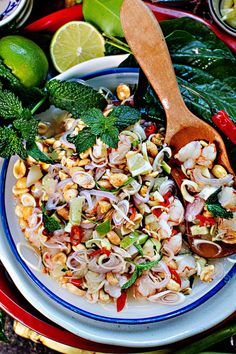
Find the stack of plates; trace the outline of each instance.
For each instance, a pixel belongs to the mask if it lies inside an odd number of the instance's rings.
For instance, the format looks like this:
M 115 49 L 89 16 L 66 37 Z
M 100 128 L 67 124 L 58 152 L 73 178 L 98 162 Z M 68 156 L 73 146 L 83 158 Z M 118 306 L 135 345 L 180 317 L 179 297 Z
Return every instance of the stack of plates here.
M 137 302 L 130 303 L 120 314 L 116 312 L 114 305 L 110 304 L 91 304 L 79 297 L 66 291 L 48 276 L 33 270 L 28 266 L 27 261 L 33 262 L 33 254 L 25 247 L 24 257 L 26 261 L 22 260 L 17 250 L 17 244 L 24 241 L 24 237 L 18 225 L 14 210 L 14 203 L 10 193 L 15 182 L 11 172 L 15 159 L 8 161 L 1 161 L 0 170 L 0 188 L 1 192 L 0 211 L 0 230 L 1 234 L 0 243 L 0 258 L 19 290 L 33 306 L 51 320 L 77 335 L 90 340 L 101 343 L 134 347 L 149 347 L 166 345 L 186 338 L 210 328 L 226 318 L 236 310 L 236 305 L 232 298 L 232 294 L 236 293 L 236 283 L 231 280 L 236 271 L 236 266 L 226 259 L 216 260 L 215 265 L 219 276 L 210 284 L 196 283 L 191 294 L 187 297 L 185 302 L 174 306 Z M 138 81 L 138 69 L 116 68 L 125 56 L 115 56 L 96 59 L 79 65 L 62 74 L 58 78 L 62 80 L 81 78 L 95 88 L 104 86 L 112 90 L 121 82 L 133 85 Z M 98 69 L 102 71 L 92 73 L 93 71 Z
M 32 10 L 33 6 L 33 1 L 35 0 L 1 0 L 0 5 L 0 27 L 3 28 L 7 28 L 11 27 L 18 28 L 23 26 L 27 20 Z

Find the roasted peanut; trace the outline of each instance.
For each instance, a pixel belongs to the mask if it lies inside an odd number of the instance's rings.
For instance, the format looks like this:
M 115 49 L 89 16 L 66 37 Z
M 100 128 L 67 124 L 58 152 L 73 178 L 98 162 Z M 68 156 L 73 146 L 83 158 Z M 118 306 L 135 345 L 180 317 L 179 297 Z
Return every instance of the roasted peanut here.
M 158 153 L 158 149 L 156 145 L 152 142 L 151 141 L 147 141 L 146 143 L 147 149 L 147 151 L 150 156 L 155 157 Z
M 78 295 L 79 296 L 84 296 L 86 293 L 86 291 L 82 290 L 79 288 L 70 283 L 65 283 L 67 284 L 64 284 L 61 286 L 65 288 L 74 294 Z
M 70 190 L 66 190 L 63 194 L 63 196 L 66 202 L 69 202 L 78 195 L 78 191 L 75 189 L 68 189 Z
M 109 178 L 109 180 L 112 186 L 119 188 L 119 187 L 123 186 L 128 179 L 128 176 L 124 174 L 120 173 L 114 173 L 116 174 L 112 174 Z
M 148 188 L 146 185 L 143 185 L 140 190 L 140 195 L 143 197 L 147 194 Z
M 215 268 L 214 269 L 214 265 L 207 265 L 209 266 L 205 266 L 202 271 L 200 275 L 200 279 L 205 282 L 211 282 L 213 280 L 212 276 L 214 272 Z
M 80 166 L 81 167 L 86 165 L 90 163 L 90 159 L 86 158 L 87 159 L 83 159 L 78 162 L 78 166 Z
M 24 176 L 26 172 L 26 166 L 24 162 L 25 161 L 19 160 L 17 160 L 14 165 L 13 168 L 13 174 L 15 178 L 19 179 L 23 177 L 24 177 Z
M 120 243 L 120 237 L 113 231 L 111 231 L 107 233 L 107 237 L 111 243 L 115 245 L 119 245 Z
M 27 180 L 27 177 L 23 177 L 23 178 L 18 179 L 15 185 L 17 187 L 15 188 L 23 189 L 27 188 L 27 182 L 26 184 Z
M 228 173 L 227 172 L 225 168 L 223 166 L 219 165 L 215 165 L 212 169 L 211 171 L 213 175 L 217 178 L 222 178 L 226 177 Z
M 112 189 L 112 186 L 108 180 L 100 180 L 98 183 L 100 187 L 102 187 L 108 189 Z
M 53 262 L 60 265 L 65 265 L 67 260 L 67 259 L 66 255 L 62 252 L 59 252 L 59 253 L 53 256 L 52 258 L 52 262 Z
M 178 292 L 180 290 L 180 286 L 177 282 L 172 279 L 171 278 L 166 286 L 167 289 L 170 290 Z
M 102 303 L 106 303 L 110 301 L 110 296 L 102 290 L 100 290 L 99 293 L 99 298 Z
M 109 271 L 106 275 L 106 278 L 109 284 L 113 286 L 117 285 L 119 282 L 114 273 L 110 272 Z
M 117 96 L 120 101 L 122 101 L 130 97 L 131 93 L 129 86 L 126 85 L 122 83 L 118 85 L 116 89 Z
M 100 209 L 101 213 L 106 213 L 109 209 L 110 211 L 111 206 L 112 205 L 108 202 L 104 200 L 102 200 L 98 202 Z
M 67 208 L 63 207 L 63 208 L 57 210 L 57 214 L 63 218 L 65 220 L 69 220 L 69 210 Z
M 26 206 L 22 208 L 22 212 L 23 218 L 24 220 L 28 220 L 28 217 L 32 215 L 33 209 L 33 207 L 31 206 Z
M 79 156 L 82 160 L 88 158 L 90 154 L 91 150 L 91 148 L 89 148 L 89 149 L 79 155 Z

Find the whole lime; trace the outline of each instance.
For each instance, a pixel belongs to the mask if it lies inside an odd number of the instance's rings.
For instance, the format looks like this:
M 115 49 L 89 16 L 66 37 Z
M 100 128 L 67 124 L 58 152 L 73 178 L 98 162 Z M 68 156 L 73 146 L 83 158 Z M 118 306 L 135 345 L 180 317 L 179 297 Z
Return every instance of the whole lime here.
M 0 56 L 3 60 L 4 64 L 10 68 L 12 72 L 21 82 L 24 86 L 29 87 L 39 86 L 46 78 L 48 70 L 48 62 L 46 57 L 43 51 L 37 44 L 30 40 L 24 37 L 16 35 L 9 35 L 1 38 L 0 43 Z

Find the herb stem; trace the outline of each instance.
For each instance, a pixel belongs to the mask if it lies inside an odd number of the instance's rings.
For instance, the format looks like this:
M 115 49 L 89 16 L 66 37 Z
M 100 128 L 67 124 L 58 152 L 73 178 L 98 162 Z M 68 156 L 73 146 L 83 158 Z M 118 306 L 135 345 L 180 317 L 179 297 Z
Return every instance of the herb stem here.
M 46 94 L 33 108 L 31 111 L 32 115 L 37 111 L 40 106 L 44 103 L 47 98 Z
M 108 39 L 115 43 L 116 43 L 122 46 L 123 47 L 127 47 L 125 48 L 130 49 L 128 45 L 128 44 L 125 43 L 117 38 L 105 33 L 103 33 L 103 36 Z
M 127 48 L 121 45 L 120 45 L 117 43 L 107 40 L 106 39 L 106 43 L 107 43 L 113 46 L 126 52 L 130 54 L 132 54 L 132 51 L 131 53 L 130 49 Z

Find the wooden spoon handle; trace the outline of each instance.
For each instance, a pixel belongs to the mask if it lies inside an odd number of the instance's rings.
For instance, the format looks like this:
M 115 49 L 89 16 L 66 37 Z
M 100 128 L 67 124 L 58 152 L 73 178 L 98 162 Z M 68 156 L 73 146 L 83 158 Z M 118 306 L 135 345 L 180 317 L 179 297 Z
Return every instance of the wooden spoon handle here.
M 183 114 L 187 109 L 180 93 L 168 49 L 161 29 L 155 17 L 147 6 L 140 0 L 124 0 L 121 12 L 121 21 L 123 30 L 128 43 L 136 58 L 162 103 L 169 122 L 171 118 L 171 123 L 175 124 L 175 120 L 179 126 L 180 120 Z M 167 123 L 167 131 L 168 129 L 168 122 Z

